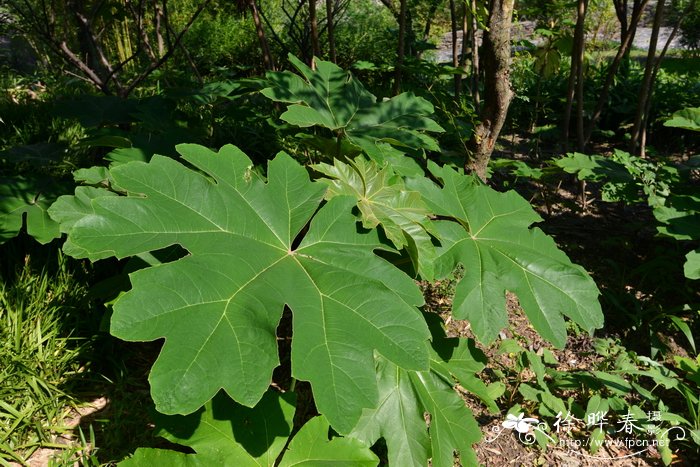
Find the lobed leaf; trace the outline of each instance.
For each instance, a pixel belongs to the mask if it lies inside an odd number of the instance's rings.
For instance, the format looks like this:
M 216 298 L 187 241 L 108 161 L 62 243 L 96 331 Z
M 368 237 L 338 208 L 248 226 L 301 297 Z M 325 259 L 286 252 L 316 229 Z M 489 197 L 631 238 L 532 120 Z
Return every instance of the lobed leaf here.
M 350 435 L 371 445 L 383 436 L 388 446 L 389 465 L 428 465 L 428 460 L 432 457 L 432 466 L 454 466 L 454 453 L 461 455 L 462 465 L 470 465 L 476 462 L 472 444 L 480 440 L 480 430 L 465 402 L 453 388 L 456 380 L 466 389 L 472 390 L 484 400 L 491 409 L 497 408 L 495 403 L 486 393 L 486 386 L 475 375 L 485 367 L 486 356 L 475 347 L 473 340 L 446 337 L 441 321 L 436 315 L 426 314 L 433 336 L 430 370 L 421 372 L 403 370 L 377 355 L 377 377 L 380 389 L 380 403 L 375 409 L 364 409 L 362 418 Z M 430 422 L 426 423 L 426 413 L 430 413 Z M 476 379 L 480 384 L 471 384 Z
M 13 177 L 0 178 L 0 244 L 16 236 L 22 228 L 26 226 L 26 231 L 40 243 L 45 244 L 60 236 L 59 225 L 50 218 L 47 210 L 58 195 L 64 188 L 62 184 L 48 179 L 29 178 L 17 176 Z
M 440 150 L 437 141 L 423 132 L 441 132 L 445 131 L 430 117 L 434 111 L 433 106 L 426 100 L 411 93 L 404 93 L 382 102 L 376 102 L 376 97 L 366 90 L 358 80 L 331 62 L 315 59 L 316 71 L 312 69 L 291 54 L 289 60 L 302 76 L 287 72 L 268 73 L 268 79 L 272 85 L 262 91 L 263 95 L 275 101 L 291 104 L 281 116 L 282 120 L 300 127 L 320 126 L 329 129 L 339 138 L 344 137 L 356 148 L 365 151 L 371 158 L 380 162 L 396 158 L 394 146 L 411 149 Z M 414 164 L 406 168 L 411 174 L 418 174 L 418 167 Z M 341 150 L 342 146 L 338 145 L 337 150 Z
M 468 465 L 476 461 L 472 445 L 480 440 L 481 435 L 479 427 L 471 412 L 449 382 L 432 371 L 417 372 L 404 370 L 377 356 L 377 376 L 380 386 L 380 404 L 374 409 L 366 410 L 351 435 L 371 445 L 382 436 L 387 443 L 390 465 L 428 465 L 428 460 L 432 459 L 431 465 L 438 467 L 453 467 L 455 453 L 460 454 L 464 463 Z M 426 424 L 425 413 L 430 413 L 430 426 Z
M 571 263 L 567 256 L 557 248 L 553 240 L 538 229 L 529 229 L 531 224 L 540 220 L 528 202 L 514 192 L 499 193 L 477 182 L 473 177 L 462 175 L 449 168 L 440 168 L 433 164 L 429 170 L 442 181 L 442 187 L 426 179 L 411 179 L 408 188 L 418 190 L 435 214 L 454 219 L 435 222 L 442 245 L 435 269 L 447 276 L 459 263 L 465 267 L 465 276 L 458 282 L 453 303 L 453 314 L 457 319 L 469 319 L 477 336 L 484 341 L 491 341 L 507 323 L 504 294 L 507 289 L 514 292 L 533 326 L 543 337 L 559 347 L 563 347 L 566 341 L 565 315 L 590 332 L 602 326 L 603 318 L 598 299 L 599 291 L 584 269 Z
M 278 365 L 276 329 L 285 305 L 293 311 L 292 371 L 293 377 L 311 382 L 318 408 L 340 434 L 351 430 L 364 408 L 376 405 L 378 391 L 373 364 L 374 349 L 403 369 L 422 370 L 429 366 L 427 343 L 429 333 L 417 308 L 424 300 L 413 280 L 373 253 L 374 249 L 387 249 L 375 231 L 359 231 L 351 211 L 354 199 L 339 196 L 320 206 L 326 188 L 310 181 L 306 170 L 284 153 L 269 163 L 267 182 L 253 172 L 250 160 L 234 146 L 224 146 L 219 154 L 197 145 L 179 145 L 178 150 L 197 172 L 170 158 L 155 156 L 149 163 L 133 162 L 110 169 L 111 178 L 129 196 L 104 196 L 91 200 L 92 212 L 73 224 L 64 248 L 70 254 L 95 260 L 112 256 L 124 258 L 180 244 L 190 254 L 172 262 L 131 273 L 132 290 L 115 301 L 110 331 L 116 336 L 131 341 L 166 340 L 150 375 L 152 396 L 159 411 L 170 414 L 194 412 L 222 388 L 239 404 L 254 406 L 270 384 L 273 367 Z

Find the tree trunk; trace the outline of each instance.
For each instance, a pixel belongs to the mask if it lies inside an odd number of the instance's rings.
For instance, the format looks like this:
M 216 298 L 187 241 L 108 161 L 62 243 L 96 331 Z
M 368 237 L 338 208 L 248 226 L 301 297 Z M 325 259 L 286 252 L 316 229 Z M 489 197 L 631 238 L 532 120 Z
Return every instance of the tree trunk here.
M 650 92 L 647 101 L 644 118 L 647 123 L 650 112 L 653 92 L 653 85 L 660 69 L 661 63 L 665 56 L 670 46 L 677 34 L 680 27 L 681 22 L 688 12 L 692 11 L 695 6 L 696 0 L 692 0 L 686 7 L 681 15 L 677 19 L 673 29 L 660 53 L 656 58 L 652 74 Z M 647 138 L 647 125 L 643 125 L 642 128 L 640 142 L 640 155 L 644 156 Z
M 475 106 L 478 110 L 480 106 L 480 81 L 479 77 L 480 73 L 480 61 L 479 46 L 477 36 L 478 27 L 477 12 L 477 5 L 476 0 L 470 0 L 470 19 L 471 23 L 470 32 L 470 39 L 472 50 L 471 60 L 472 70 L 472 92 Z
M 577 83 L 582 80 L 583 73 L 581 68 L 585 49 L 585 31 L 584 26 L 588 0 L 578 0 L 577 15 L 577 20 L 574 35 L 574 41 L 571 59 L 571 67 L 568 82 L 566 98 L 566 104 L 562 126 L 562 138 L 567 152 L 568 151 L 569 135 L 574 98 L 578 90 Z M 578 102 L 578 96 L 576 98 Z
M 577 60 L 577 83 L 576 87 L 577 115 L 577 150 L 583 153 L 585 145 L 585 139 L 583 115 L 584 113 L 584 74 L 583 66 L 585 47 L 585 36 L 584 25 L 588 4 L 588 0 L 579 0 L 578 11 L 578 15 L 580 18 L 579 43 L 576 60 Z
M 428 41 L 430 34 L 434 18 L 438 7 L 441 2 L 440 0 L 431 0 L 430 7 L 427 15 L 425 24 L 423 30 L 422 41 Z M 422 54 L 422 51 L 418 51 L 417 57 L 420 58 Z M 455 0 L 449 0 L 452 2 Z
M 266 70 L 271 71 L 275 69 L 274 63 L 270 51 L 268 43 L 260 17 L 259 11 L 256 0 L 248 0 L 254 23 L 258 39 L 263 56 L 263 62 Z
M 624 42 L 630 34 L 630 43 L 633 43 L 634 37 L 636 34 L 636 23 L 633 19 L 635 16 L 640 15 L 648 2 L 644 0 L 633 0 L 632 3 L 631 18 L 628 14 L 629 10 L 628 0 L 613 0 L 616 15 L 620 25 L 620 43 Z M 625 58 L 629 57 L 629 48 L 625 53 Z
M 661 26 L 665 4 L 665 0 L 658 0 L 655 12 L 650 41 L 641 88 L 630 141 L 630 153 L 635 154 L 642 135 L 643 129 L 646 125 L 646 119 L 647 101 L 650 99 L 651 89 L 653 85 L 653 72 L 655 65 L 656 50 L 658 39 L 659 30 Z
M 407 13 L 407 6 L 408 0 L 400 0 L 400 8 L 398 20 L 399 22 L 399 32 L 397 54 L 397 58 L 393 91 L 394 94 L 398 94 L 401 89 L 401 85 L 403 68 L 403 64 L 405 56 L 405 50 L 406 28 L 407 23 L 406 19 Z
M 454 0 L 449 0 L 450 11 L 451 27 L 452 49 L 452 66 L 456 69 L 459 65 L 458 34 L 456 5 Z M 454 74 L 454 89 L 455 99 L 459 101 L 461 90 L 461 80 L 462 78 L 460 74 Z
M 486 169 L 497 140 L 506 118 L 509 105 L 513 96 L 509 80 L 511 56 L 511 28 L 514 0 L 493 0 L 490 5 L 488 28 L 485 32 L 483 41 L 484 53 L 483 57 L 485 76 L 484 106 L 479 116 L 480 121 L 469 144 L 469 148 L 472 153 L 466 164 L 466 168 L 476 173 L 482 180 L 486 180 Z
M 466 2 L 463 3 L 462 30 L 462 44 L 459 61 L 459 66 L 463 72 L 461 78 L 460 83 L 463 83 L 464 77 L 467 73 L 466 59 L 467 55 L 468 48 L 469 26 L 469 19 L 468 6 Z
M 334 26 L 334 15 L 333 0 L 326 0 L 326 15 L 328 40 L 329 50 L 329 57 L 330 61 L 334 63 L 337 61 L 335 45 Z
M 309 19 L 311 34 L 311 39 L 313 56 L 311 61 L 311 65 L 312 69 L 315 69 L 315 60 L 313 57 L 320 57 L 321 54 L 320 47 L 318 29 L 317 15 L 316 10 L 316 0 L 308 0 L 309 10 Z
M 584 146 L 588 144 L 599 119 L 606 104 L 611 86 L 614 80 L 615 76 L 624 56 L 627 54 L 632 44 L 632 40 L 635 34 L 636 28 L 644 8 L 649 0 L 641 0 L 629 23 L 629 27 L 627 33 L 619 46 L 618 51 L 607 71 L 606 78 L 599 93 L 599 98 L 597 102 L 588 127 L 584 140 Z

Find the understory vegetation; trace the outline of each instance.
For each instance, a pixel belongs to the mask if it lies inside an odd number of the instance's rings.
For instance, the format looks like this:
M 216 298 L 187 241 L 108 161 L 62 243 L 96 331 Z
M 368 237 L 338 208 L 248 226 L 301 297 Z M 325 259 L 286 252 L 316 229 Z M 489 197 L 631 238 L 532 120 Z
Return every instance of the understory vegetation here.
M 642 465 L 693 465 L 700 460 L 700 98 L 700 63 L 697 56 L 698 3 L 694 1 L 333 0 L 79 1 L 69 3 L 0 0 L 0 465 L 174 466 L 411 465 L 596 465 L 634 459 Z

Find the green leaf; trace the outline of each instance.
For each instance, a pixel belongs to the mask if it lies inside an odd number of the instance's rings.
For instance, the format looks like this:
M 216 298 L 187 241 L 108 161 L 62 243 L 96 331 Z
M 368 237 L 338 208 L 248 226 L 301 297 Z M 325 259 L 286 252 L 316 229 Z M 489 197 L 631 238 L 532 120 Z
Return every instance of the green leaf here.
M 667 120 L 663 126 L 680 128 L 693 131 L 700 131 L 700 108 L 687 108 L 682 110 L 678 111 L 673 114 L 671 119 Z
M 684 273 L 686 278 L 693 279 L 700 279 L 700 249 L 689 252 L 686 256 L 686 261 L 684 265 Z
M 443 336 L 438 337 L 434 333 L 433 338 L 433 351 L 431 357 L 431 371 L 437 373 L 446 381 L 456 380 L 462 388 L 477 396 L 488 408 L 493 413 L 498 413 L 499 409 L 493 397 L 493 392 L 498 392 L 500 388 L 499 384 L 490 388 L 476 375 L 486 367 L 486 356 L 477 348 L 474 340 L 470 339 L 447 338 Z
M 350 435 L 372 445 L 382 436 L 387 443 L 390 465 L 426 465 L 432 453 L 432 465 L 452 465 L 452 452 L 461 451 L 463 464 L 469 465 L 475 456 L 471 445 L 480 439 L 480 431 L 471 413 L 453 387 L 455 381 L 481 398 L 491 408 L 497 405 L 489 395 L 488 388 L 475 375 L 485 367 L 486 357 L 475 345 L 472 339 L 447 338 L 442 321 L 437 315 L 426 312 L 425 316 L 432 333 L 432 346 L 430 372 L 413 372 L 403 370 L 377 355 L 377 374 L 380 390 L 380 403 L 376 408 L 365 410 L 358 424 Z M 426 412 L 431 414 L 429 428 L 425 416 Z M 472 380 L 477 380 L 480 385 L 469 386 Z
M 628 154 L 621 151 L 616 151 L 614 157 L 605 157 L 597 155 L 591 156 L 579 153 L 569 153 L 564 157 L 553 161 L 553 165 L 563 170 L 567 173 L 575 174 L 579 180 L 602 181 L 606 181 L 605 187 L 609 190 L 619 191 L 627 184 L 634 182 L 634 178 L 630 174 L 626 167 L 619 159 L 628 159 L 632 157 Z
M 323 467 L 331 465 L 342 465 L 362 467 L 364 466 L 371 467 L 378 465 L 379 460 L 369 448 L 358 440 L 351 438 L 334 438 L 329 441 L 329 425 L 325 418 L 321 416 L 314 418 L 307 422 L 292 440 L 278 467 L 306 466 L 314 466 Z
M 433 266 L 436 256 L 436 251 L 430 234 L 437 235 L 428 216 L 430 212 L 423 202 L 419 193 L 407 190 L 402 179 L 395 174 L 389 165 L 379 166 L 374 162 L 369 162 L 359 156 L 350 165 L 336 159 L 333 165 L 319 164 L 312 167 L 329 178 L 320 180 L 330 185 L 325 198 L 330 199 L 336 196 L 350 195 L 356 199 L 364 228 L 371 229 L 381 225 L 387 237 L 397 249 L 407 248 L 415 269 L 427 280 L 432 280 L 434 274 Z
M 73 177 L 76 182 L 82 182 L 89 185 L 105 185 L 109 183 L 109 172 L 107 167 L 99 166 L 95 166 L 89 168 L 79 169 L 73 172 Z
M 292 429 L 295 406 L 295 399 L 293 393 L 281 394 L 269 391 L 254 408 L 248 408 L 234 402 L 224 394 L 220 393 L 197 412 L 186 416 L 166 416 L 158 413 L 155 418 L 157 429 L 156 434 L 165 438 L 171 442 L 191 447 L 197 454 L 186 454 L 170 451 L 151 449 L 138 449 L 133 457 L 118 465 L 129 467 L 160 465 L 185 466 L 209 466 L 256 467 L 271 466 L 284 448 Z
M 599 161 L 601 156 L 590 156 L 579 153 L 570 153 L 565 156 L 554 161 L 554 165 L 565 171 L 566 173 L 575 174 L 582 180 L 598 180 L 601 178 L 599 174 L 601 167 Z
M 387 444 L 390 465 L 426 465 L 430 454 L 430 440 L 423 414 L 423 408 L 409 375 L 383 358 L 377 357 L 377 378 L 379 386 L 379 405 L 375 408 L 365 410 L 357 425 L 349 436 L 354 437 L 370 445 L 374 444 L 378 439 L 383 437 Z
M 387 144 L 403 148 L 439 150 L 437 142 L 423 131 L 440 132 L 445 131 L 429 117 L 435 109 L 429 102 L 410 93 L 404 93 L 378 103 L 376 97 L 366 90 L 358 80 L 331 62 L 316 59 L 316 71 L 314 71 L 290 53 L 289 60 L 302 76 L 287 72 L 268 73 L 268 79 L 272 85 L 262 91 L 263 95 L 275 101 L 291 104 L 281 116 L 282 120 L 300 127 L 320 126 L 329 129 L 338 137 L 343 137 L 356 147 L 362 149 L 375 160 L 384 161 L 382 145 Z M 330 154 L 337 157 L 341 154 Z
M 517 177 L 522 177 L 534 180 L 541 180 L 545 175 L 544 169 L 533 167 L 522 161 L 510 159 L 492 159 L 489 163 L 490 166 L 497 169 L 508 169 L 511 174 Z
M 526 354 L 530 369 L 535 373 L 538 383 L 542 387 L 547 387 L 544 378 L 546 373 L 546 369 L 541 357 L 534 352 L 531 351 L 527 351 Z
M 692 331 L 688 325 L 681 317 L 673 315 L 669 315 L 668 317 L 677 329 L 682 332 L 688 341 L 692 348 L 694 353 L 697 353 L 695 342 Z M 687 257 L 693 253 L 696 253 L 699 257 L 698 259 L 700 260 L 700 251 L 698 251 L 689 253 Z M 686 277 L 693 279 L 686 271 Z M 698 264 L 697 268 L 700 268 L 700 264 Z
M 622 377 L 618 375 L 600 371 L 594 371 L 592 372 L 595 377 L 597 382 L 603 385 L 609 389 L 615 394 L 620 395 L 628 394 L 632 388 L 628 382 Z
M 58 198 L 48 209 L 48 213 L 52 219 L 60 224 L 60 232 L 67 233 L 75 223 L 88 215 L 95 213 L 91 200 L 101 197 L 110 196 L 117 196 L 117 194 L 103 188 L 89 187 L 77 187 L 75 190 L 75 195 L 65 195 Z
M 477 337 L 486 342 L 493 340 L 506 324 L 505 291 L 510 290 L 518 296 L 521 305 L 535 329 L 546 339 L 561 348 L 566 343 L 566 327 L 562 314 L 570 318 L 589 332 L 602 326 L 603 318 L 598 299 L 599 291 L 585 269 L 571 263 L 567 256 L 557 248 L 553 240 L 537 228 L 528 228 L 531 224 L 541 220 L 526 200 L 514 192 L 500 193 L 477 182 L 473 177 L 462 175 L 450 168 L 440 168 L 432 163 L 429 170 L 442 181 L 442 187 L 426 179 L 411 179 L 407 181 L 408 188 L 419 191 L 435 214 L 453 219 L 434 222 L 437 227 L 442 245 L 436 265 L 437 274 L 448 275 L 459 263 L 465 267 L 464 278 L 458 283 L 453 301 L 453 313 L 456 318 L 469 320 Z
M 429 333 L 418 308 L 424 299 L 412 279 L 373 253 L 374 249 L 387 249 L 375 230 L 362 232 L 350 210 L 356 201 L 348 197 L 336 197 L 321 207 L 325 187 L 310 181 L 306 170 L 284 153 L 269 163 L 267 182 L 256 174 L 248 157 L 230 144 L 217 153 L 197 145 L 179 145 L 178 150 L 195 171 L 170 158 L 155 156 L 150 163 L 133 162 L 110 169 L 114 183 L 130 194 L 92 199 L 93 212 L 74 223 L 64 248 L 70 254 L 95 260 L 112 256 L 123 258 L 180 244 L 190 255 L 169 263 L 131 273 L 132 290 L 116 300 L 110 331 L 116 336 L 129 341 L 146 341 L 165 338 L 163 349 L 150 374 L 151 390 L 157 409 L 164 413 L 192 413 L 222 388 L 237 402 L 252 407 L 268 387 L 278 356 L 276 329 L 285 305 L 293 313 L 292 377 L 311 382 L 318 409 L 341 434 L 353 428 L 363 409 L 376 406 L 378 393 L 373 361 L 374 349 L 405 370 L 427 370 L 429 363 L 427 344 Z
M 350 435 L 371 445 L 382 436 L 386 441 L 389 453 L 389 465 L 426 465 L 430 457 L 434 467 L 452 467 L 454 463 L 454 453 L 458 452 L 462 457 L 463 465 L 472 465 L 477 461 L 471 444 L 478 442 L 481 437 L 479 427 L 465 403 L 448 383 L 434 371 L 418 372 L 402 370 L 381 357 L 377 357 L 377 376 L 380 387 L 380 403 L 377 408 L 365 411 L 357 426 Z M 431 415 L 429 429 L 423 414 L 427 412 Z
M 673 195 L 666 199 L 665 205 L 654 208 L 653 212 L 655 217 L 661 224 L 657 229 L 661 234 L 672 237 L 679 240 L 696 240 L 700 239 L 700 197 L 692 195 Z M 684 265 L 684 273 L 687 278 L 692 279 L 700 279 L 700 248 L 690 252 L 686 256 L 686 261 Z
M 109 134 L 102 134 L 80 140 L 79 146 L 86 147 L 102 147 L 125 148 L 131 148 L 132 144 L 131 140 L 124 136 Z
M 215 103 L 219 100 L 233 100 L 237 97 L 231 94 L 243 87 L 243 83 L 233 80 L 223 80 L 221 81 L 209 82 L 198 88 L 171 88 L 166 90 L 165 93 L 169 98 L 180 101 L 188 100 L 198 105 L 210 105 Z
M 293 393 L 280 394 L 269 391 L 253 409 L 237 404 L 221 393 L 197 412 L 186 416 L 156 416 L 157 434 L 175 443 L 192 448 L 196 454 L 188 454 L 158 449 L 138 449 L 133 457 L 120 463 L 122 467 L 157 466 L 164 465 L 178 467 L 201 466 L 244 467 L 264 467 L 273 466 L 285 447 L 292 429 L 295 406 Z M 319 416 L 308 421 L 294 437 L 284 453 L 280 467 L 293 466 L 323 466 L 331 464 L 362 466 L 377 466 L 378 460 L 369 448 L 355 439 L 339 438 L 328 439 L 329 425 L 325 417 Z
M 27 233 L 36 239 L 39 243 L 45 244 L 60 236 L 59 225 L 49 217 L 47 210 L 57 196 L 63 192 L 64 186 L 50 178 L 28 178 L 19 176 L 15 177 L 0 178 L 0 244 L 16 236 L 25 225 Z
M 605 439 L 606 435 L 605 431 L 599 427 L 596 427 L 591 433 L 589 439 L 589 450 L 591 454 L 596 454 L 603 444 Z

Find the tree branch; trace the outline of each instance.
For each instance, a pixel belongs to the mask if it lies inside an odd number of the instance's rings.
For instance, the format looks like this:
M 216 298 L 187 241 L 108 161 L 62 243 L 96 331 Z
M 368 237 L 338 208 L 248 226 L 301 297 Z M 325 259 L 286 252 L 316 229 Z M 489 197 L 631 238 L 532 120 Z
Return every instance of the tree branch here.
M 164 63 L 165 63 L 178 47 L 185 34 L 190 28 L 196 19 L 210 2 L 210 0 L 203 0 L 200 4 L 196 11 L 190 18 L 188 22 L 176 37 L 173 43 L 158 61 L 152 64 L 145 70 L 124 89 L 124 96 L 128 96 L 136 87 L 154 71 L 160 67 Z

